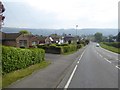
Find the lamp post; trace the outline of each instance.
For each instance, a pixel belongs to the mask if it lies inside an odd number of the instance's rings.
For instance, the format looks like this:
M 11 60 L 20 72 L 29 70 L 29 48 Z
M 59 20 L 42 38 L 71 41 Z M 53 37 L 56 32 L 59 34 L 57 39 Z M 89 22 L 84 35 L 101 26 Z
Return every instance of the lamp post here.
M 76 44 L 77 42 L 77 31 L 78 25 L 76 25 Z
M 77 35 L 77 29 L 78 25 L 76 25 L 76 37 Z

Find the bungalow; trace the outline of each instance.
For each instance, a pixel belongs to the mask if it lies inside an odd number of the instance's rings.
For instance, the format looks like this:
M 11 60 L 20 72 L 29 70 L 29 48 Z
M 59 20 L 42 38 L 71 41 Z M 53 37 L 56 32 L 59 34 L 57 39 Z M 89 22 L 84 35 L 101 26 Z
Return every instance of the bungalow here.
M 1 33 L 2 33 L 2 38 L 0 38 L 2 40 L 2 44 L 8 46 L 18 47 L 23 48 L 21 47 L 27 48 L 32 47 L 34 45 L 39 44 L 39 40 L 36 36 L 32 35 L 23 34 L 19 33 L 9 33 L 0 32 Z
M 45 44 L 49 44 L 53 43 L 54 39 L 53 41 L 52 36 L 51 38 L 50 36 L 45 39 Z
M 56 34 L 55 35 L 53 34 L 49 36 L 53 39 L 53 43 L 61 44 L 64 43 L 64 37 L 60 36 Z
M 67 43 L 70 41 L 72 43 L 76 41 L 76 38 L 70 35 L 66 36 L 64 36 L 64 42 Z

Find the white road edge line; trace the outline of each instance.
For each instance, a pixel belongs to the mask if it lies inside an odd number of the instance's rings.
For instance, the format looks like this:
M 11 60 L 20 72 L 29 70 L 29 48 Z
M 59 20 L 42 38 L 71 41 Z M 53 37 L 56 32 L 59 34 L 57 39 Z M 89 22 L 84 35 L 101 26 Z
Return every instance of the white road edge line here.
M 76 62 L 79 63 L 79 62 L 80 61 Z
M 116 68 L 120 69 L 120 67 L 116 66 Z
M 111 63 L 111 61 L 107 60 L 109 59 L 104 58 L 107 62 Z
M 76 70 L 78 66 L 79 65 L 76 65 L 68 81 L 66 85 L 65 84 L 65 89 L 67 89 L 71 81 Z
M 76 68 L 77 70 L 78 65 L 76 65 L 71 75 L 66 84 L 64 88 L 66 88 L 63 90 L 66 90 L 68 87 L 72 79 L 74 74 L 75 74 Z M 85 52 L 85 49 L 81 55 L 80 59 L 78 60 L 80 61 L 82 57 Z
M 100 48 L 104 50 L 113 54 L 118 55 L 118 54 L 108 50 L 103 48 L 100 46 Z

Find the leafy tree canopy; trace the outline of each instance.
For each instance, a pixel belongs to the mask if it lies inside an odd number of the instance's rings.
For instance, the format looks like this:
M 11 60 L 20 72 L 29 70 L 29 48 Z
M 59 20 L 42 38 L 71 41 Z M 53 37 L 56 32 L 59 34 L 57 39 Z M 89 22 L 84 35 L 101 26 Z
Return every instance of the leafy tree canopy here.
M 19 33 L 26 34 L 30 34 L 30 32 L 26 30 L 22 30 L 20 31 L 19 32 Z
M 103 37 L 102 33 L 98 32 L 94 34 L 95 39 L 97 42 L 101 42 L 102 41 L 102 37 Z

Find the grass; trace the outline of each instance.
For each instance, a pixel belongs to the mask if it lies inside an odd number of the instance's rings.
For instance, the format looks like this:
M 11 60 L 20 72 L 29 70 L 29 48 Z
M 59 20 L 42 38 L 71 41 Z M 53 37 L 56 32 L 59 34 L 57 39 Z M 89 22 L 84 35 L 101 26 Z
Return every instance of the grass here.
M 107 44 L 100 43 L 100 45 L 101 47 L 113 52 L 118 53 L 120 54 L 120 48 L 116 48 L 111 46 L 105 45 Z
M 38 64 L 33 65 L 25 69 L 21 69 L 7 74 L 3 76 L 2 77 L 2 86 L 3 88 L 6 87 L 12 83 L 22 78 L 31 74 L 35 71 L 46 67 L 51 63 L 49 62 L 44 61 Z

